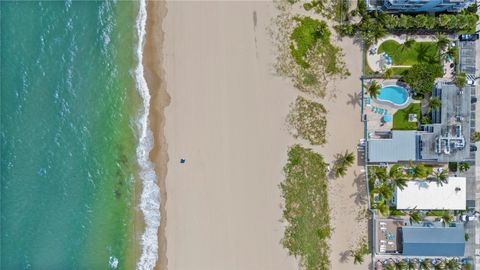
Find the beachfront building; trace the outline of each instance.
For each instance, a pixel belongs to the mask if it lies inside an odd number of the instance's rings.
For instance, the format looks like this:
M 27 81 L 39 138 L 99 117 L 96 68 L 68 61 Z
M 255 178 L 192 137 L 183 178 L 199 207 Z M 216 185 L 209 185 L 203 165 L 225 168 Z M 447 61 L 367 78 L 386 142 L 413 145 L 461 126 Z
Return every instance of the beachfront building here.
M 410 224 L 409 220 L 397 219 L 377 219 L 374 223 L 374 230 L 375 240 L 374 242 L 376 255 L 396 255 L 404 257 L 411 257 L 415 258 L 422 257 L 463 257 L 465 252 L 465 229 L 463 223 L 455 223 L 445 226 L 440 222 L 431 222 L 427 221 L 417 224 Z
M 436 184 L 438 183 L 423 180 L 413 181 L 408 181 L 407 186 L 402 189 L 397 187 L 395 193 L 395 204 L 397 209 L 402 210 L 414 209 L 423 210 L 465 210 L 467 206 L 466 203 L 466 177 L 449 177 L 448 182 L 442 185 Z
M 474 159 L 474 155 L 473 148 L 470 143 L 471 133 L 475 128 L 472 121 L 475 116 L 471 114 L 472 110 L 476 102 L 474 86 L 467 85 L 461 89 L 457 88 L 454 84 L 446 82 L 438 82 L 433 92 L 433 97 L 437 97 L 441 102 L 441 106 L 437 109 L 433 108 L 431 112 L 431 124 L 420 125 L 418 130 L 408 130 L 374 131 L 369 133 L 367 157 L 369 163 L 393 163 L 415 161 L 429 163 L 436 163 L 459 162 Z
M 458 12 L 462 10 L 475 3 L 475 0 L 380 0 L 366 0 L 367 6 L 369 10 L 381 10 L 386 12 L 395 13 L 426 13 L 449 12 Z

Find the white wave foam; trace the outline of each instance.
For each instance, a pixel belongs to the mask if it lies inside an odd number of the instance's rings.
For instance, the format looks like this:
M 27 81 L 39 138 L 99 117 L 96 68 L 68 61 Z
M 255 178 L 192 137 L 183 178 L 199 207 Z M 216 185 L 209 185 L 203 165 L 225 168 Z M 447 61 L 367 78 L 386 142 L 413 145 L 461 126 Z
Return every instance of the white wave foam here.
M 139 143 L 136 150 L 137 159 L 140 166 L 140 175 L 143 185 L 140 202 L 140 208 L 144 215 L 145 229 L 141 239 L 142 253 L 137 265 L 137 270 L 149 270 L 153 269 L 157 261 L 158 245 L 157 234 L 160 223 L 160 193 L 156 181 L 156 176 L 153 165 L 149 158 L 149 154 L 152 148 L 152 133 L 149 127 L 150 95 L 147 83 L 144 76 L 143 57 L 143 50 L 145 38 L 145 28 L 147 16 L 146 5 L 145 0 L 139 0 L 139 10 L 136 22 L 136 26 L 138 38 L 138 43 L 136 51 L 138 62 L 135 72 L 136 87 L 143 100 L 143 106 L 137 121 L 137 126 L 139 133 Z

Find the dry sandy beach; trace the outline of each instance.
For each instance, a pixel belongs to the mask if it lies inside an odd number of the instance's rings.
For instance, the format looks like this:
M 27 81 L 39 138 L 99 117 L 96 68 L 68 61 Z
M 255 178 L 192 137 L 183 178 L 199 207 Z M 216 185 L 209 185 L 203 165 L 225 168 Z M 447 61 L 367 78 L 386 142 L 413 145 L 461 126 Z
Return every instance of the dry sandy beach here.
M 299 93 L 288 80 L 274 75 L 275 50 L 267 30 L 276 11 L 274 3 L 266 2 L 166 2 L 166 8 L 161 3 L 149 4 L 149 20 L 147 43 L 156 44 L 157 49 L 146 50 L 146 58 L 152 59 L 145 67 L 150 70 L 147 77 L 153 98 L 151 120 L 156 146 L 152 154 L 162 190 L 162 223 L 167 226 L 160 228 L 160 241 L 158 269 L 181 270 L 215 269 L 298 269 L 298 262 L 281 246 L 283 231 L 280 189 L 278 185 L 284 178 L 282 170 L 287 158 L 288 146 L 301 142 L 289 135 L 285 121 L 291 104 Z M 348 39 L 340 43 L 347 51 L 346 61 L 352 77 L 336 83 L 336 98 L 321 100 L 329 112 L 327 146 L 314 148 L 331 161 L 335 153 L 354 149 L 362 135 L 362 126 L 359 120 L 359 105 L 350 104 L 351 97 L 360 91 L 361 50 Z M 368 261 L 360 266 L 354 266 L 352 260 L 343 261 L 342 256 L 365 231 L 366 222 L 357 222 L 356 217 L 361 208 L 356 202 L 358 189 L 354 176 L 360 174 L 360 167 L 354 167 L 345 178 L 332 181 L 330 197 L 333 232 L 331 243 L 332 269 L 366 269 Z M 180 159 L 187 160 L 183 165 Z M 160 56 L 158 50 L 164 50 Z

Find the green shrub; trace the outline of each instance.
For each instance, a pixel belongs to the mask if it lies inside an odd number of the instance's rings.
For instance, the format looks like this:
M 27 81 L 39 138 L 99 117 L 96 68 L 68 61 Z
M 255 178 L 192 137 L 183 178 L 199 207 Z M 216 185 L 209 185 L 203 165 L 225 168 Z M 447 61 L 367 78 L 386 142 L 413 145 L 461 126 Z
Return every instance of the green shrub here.
M 449 162 L 448 167 L 449 167 L 449 171 L 453 172 L 457 172 L 458 168 L 458 163 L 456 162 Z

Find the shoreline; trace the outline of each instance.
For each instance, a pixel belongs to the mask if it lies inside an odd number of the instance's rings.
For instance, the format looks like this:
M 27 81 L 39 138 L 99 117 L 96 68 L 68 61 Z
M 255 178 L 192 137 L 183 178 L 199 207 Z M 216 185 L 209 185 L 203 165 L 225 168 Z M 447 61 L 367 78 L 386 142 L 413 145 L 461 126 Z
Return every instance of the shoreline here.
M 166 223 L 166 209 L 165 205 L 167 199 L 165 179 L 166 178 L 168 157 L 166 140 L 164 134 L 164 129 L 165 121 L 164 110 L 170 103 L 170 97 L 166 91 L 163 63 L 163 51 L 164 33 L 162 28 L 162 24 L 167 12 L 166 3 L 162 1 L 147 1 L 147 17 L 143 64 L 145 69 L 144 75 L 148 85 L 151 97 L 151 103 L 149 115 L 149 122 L 153 137 L 153 147 L 149 155 L 151 161 L 154 165 L 154 169 L 157 176 L 157 181 L 160 191 L 160 225 L 158 229 L 158 258 L 154 269 L 167 269 L 167 263 L 166 250 L 167 246 L 165 233 Z

